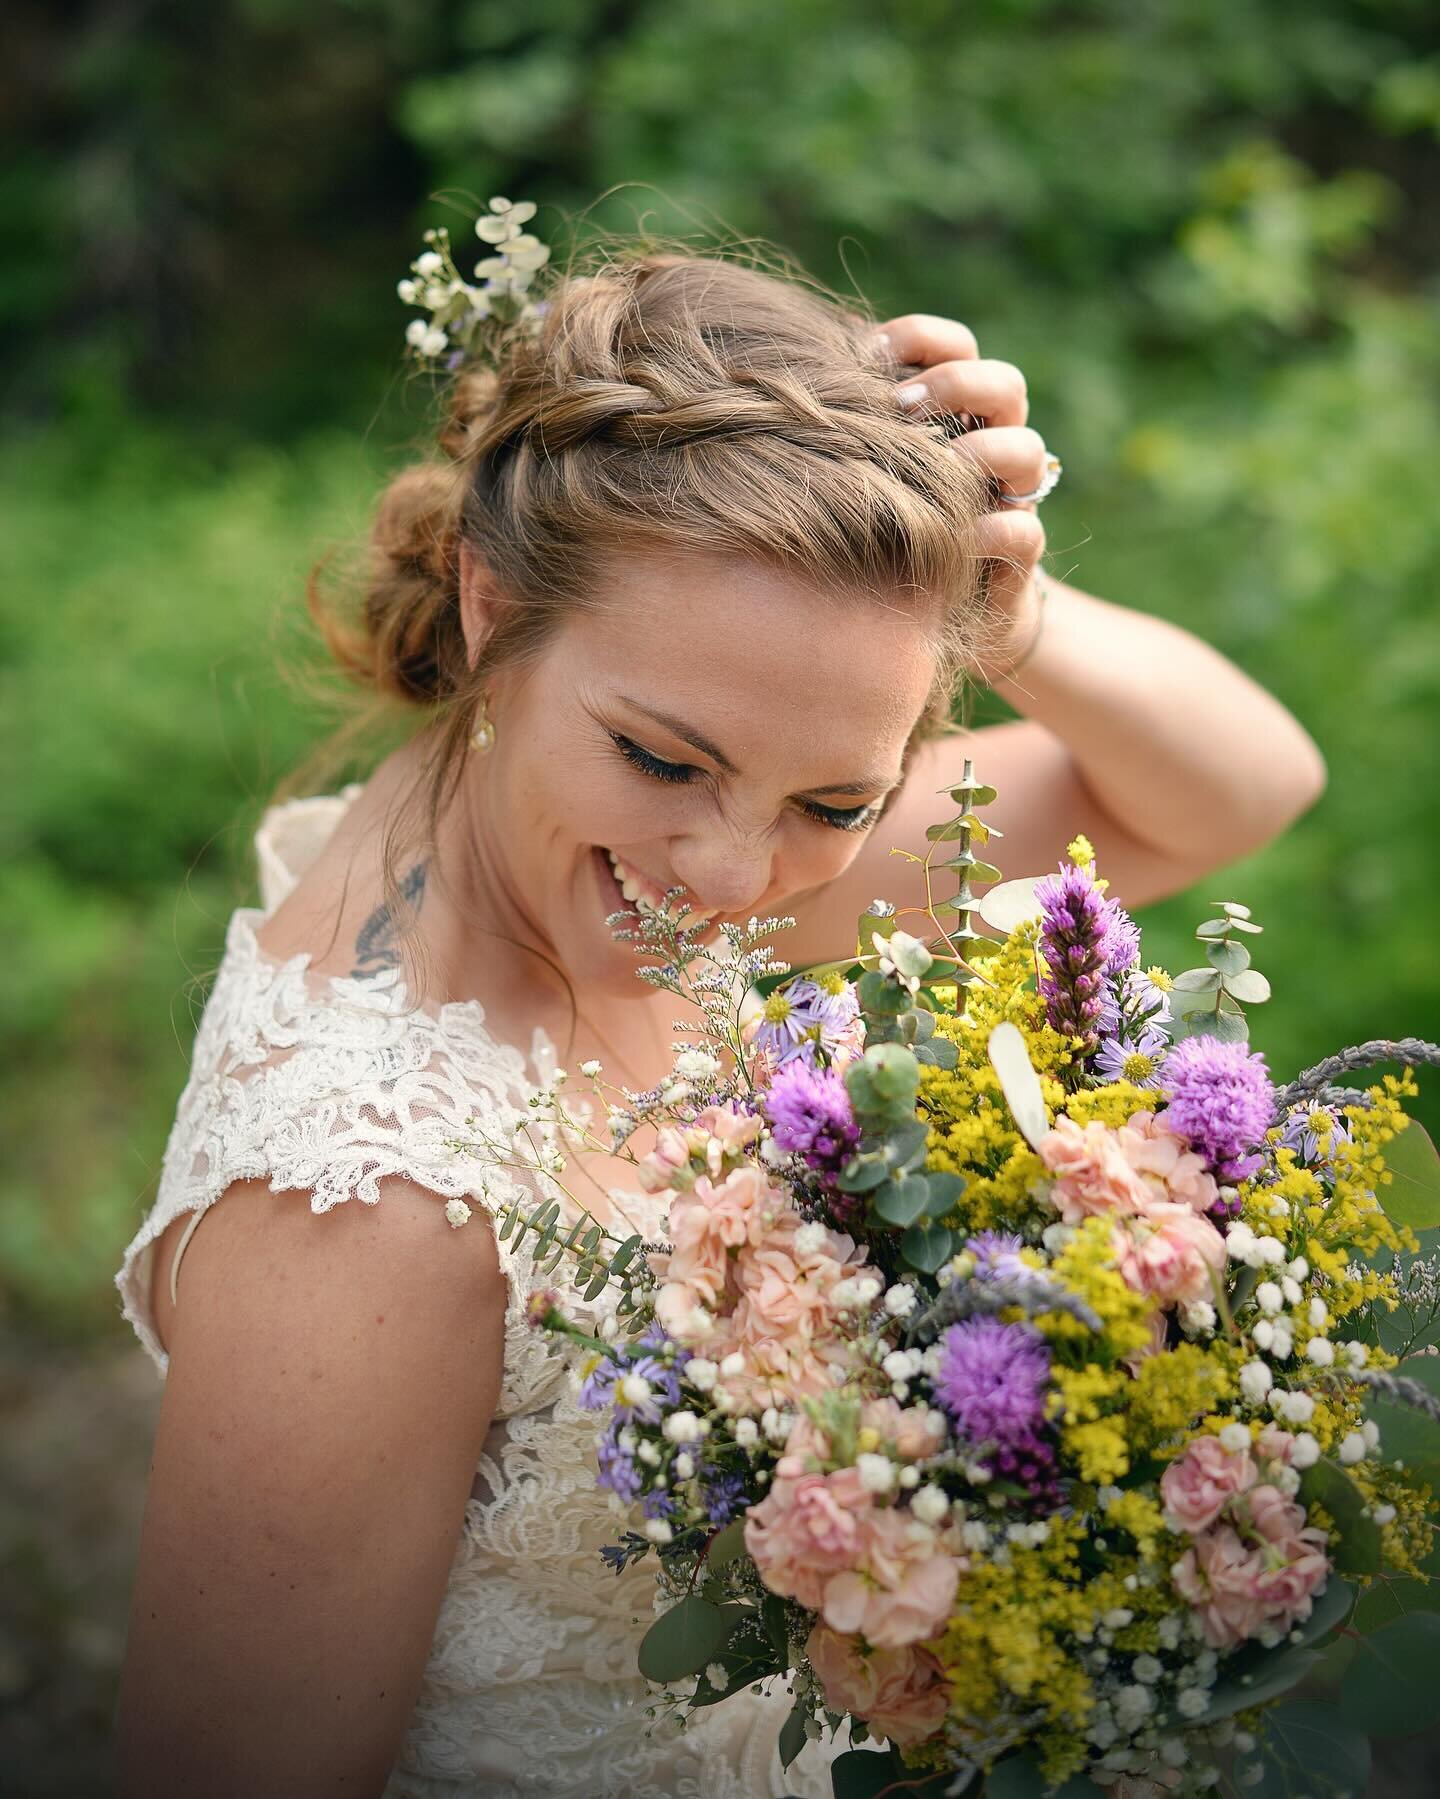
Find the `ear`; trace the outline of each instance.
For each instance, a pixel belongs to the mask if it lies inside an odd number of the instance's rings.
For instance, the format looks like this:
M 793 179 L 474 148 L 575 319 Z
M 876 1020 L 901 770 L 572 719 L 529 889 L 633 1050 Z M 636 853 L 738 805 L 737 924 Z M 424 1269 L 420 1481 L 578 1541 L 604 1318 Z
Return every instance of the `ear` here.
M 460 580 L 459 584 L 461 624 L 465 642 L 467 667 L 473 671 L 496 624 L 499 602 L 498 586 L 486 559 L 473 545 L 462 539 L 459 552 Z

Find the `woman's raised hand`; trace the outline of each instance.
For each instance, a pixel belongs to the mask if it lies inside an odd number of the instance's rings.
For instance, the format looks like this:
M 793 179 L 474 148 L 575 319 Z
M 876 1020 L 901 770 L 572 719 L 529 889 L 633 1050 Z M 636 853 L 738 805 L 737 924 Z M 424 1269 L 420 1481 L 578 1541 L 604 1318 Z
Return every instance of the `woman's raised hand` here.
M 898 385 L 898 399 L 919 418 L 951 415 L 965 428 L 951 440 L 956 454 L 976 461 L 995 483 L 996 505 L 979 520 L 980 553 L 990 560 L 987 597 L 998 616 L 997 640 L 992 647 L 997 667 L 1006 668 L 1026 651 L 1039 627 L 1039 594 L 1035 576 L 1047 543 L 1035 500 L 1020 505 L 1000 502 L 999 494 L 1029 495 L 1042 486 L 1049 451 L 1040 434 L 1027 426 L 1028 398 L 1024 374 L 1012 363 L 980 356 L 975 334 L 960 321 L 917 312 L 892 319 L 878 327 L 897 362 L 920 370 Z M 987 665 L 981 676 L 997 672 Z

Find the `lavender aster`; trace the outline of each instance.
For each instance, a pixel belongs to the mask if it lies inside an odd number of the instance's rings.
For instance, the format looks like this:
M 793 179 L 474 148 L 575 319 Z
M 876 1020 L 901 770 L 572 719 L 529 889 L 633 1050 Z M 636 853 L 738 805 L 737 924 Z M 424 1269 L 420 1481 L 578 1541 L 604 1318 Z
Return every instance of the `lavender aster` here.
M 745 1480 L 742 1474 L 706 1468 L 701 1470 L 701 1488 L 709 1522 L 715 1525 L 725 1524 L 742 1509 L 745 1495 Z
M 1206 1034 L 1187 1037 L 1168 1052 L 1161 1084 L 1170 1094 L 1163 1118 L 1168 1126 L 1206 1158 L 1217 1178 L 1235 1183 L 1255 1173 L 1264 1159 L 1256 1152 L 1273 1120 L 1273 1090 L 1263 1054 L 1250 1051 L 1244 1043 L 1225 1042 Z
M 619 1434 L 622 1427 L 618 1419 L 601 1437 L 597 1444 L 597 1457 L 598 1463 L 597 1486 L 615 1493 L 624 1501 L 631 1502 L 640 1496 L 643 1482 L 640 1469 L 633 1454 L 620 1444 Z
M 798 978 L 767 996 L 754 1039 L 756 1049 L 772 1056 L 779 1067 L 797 1058 L 818 1067 L 822 1054 L 828 1057 L 853 1037 L 860 1006 L 854 986 L 837 975 L 818 979 Z
M 1160 1086 L 1162 1062 L 1170 1046 L 1169 1037 L 1157 1025 L 1146 1023 L 1131 1035 L 1115 1035 L 1102 1041 L 1093 1064 L 1094 1072 L 1106 1081 L 1124 1081 L 1141 1088 L 1152 1089 Z
M 1293 1106 L 1288 1113 L 1283 1131 L 1276 1146 L 1293 1150 L 1306 1165 L 1328 1167 L 1337 1141 L 1352 1141 L 1348 1124 L 1333 1107 L 1316 1104 Z M 1320 1140 L 1326 1137 L 1330 1139 L 1330 1154 L 1320 1155 Z
M 776 1142 L 781 1149 L 800 1155 L 830 1186 L 861 1137 L 849 1096 L 842 1079 L 833 1072 L 814 1069 L 798 1058 L 780 1066 L 765 1093 L 762 1101 Z
M 1021 1259 L 1020 1252 L 1024 1246 L 1022 1238 L 1017 1234 L 989 1230 L 976 1234 L 965 1243 L 965 1250 L 975 1259 L 975 1277 L 982 1279 L 1000 1279 L 1033 1274 L 1037 1272 Z

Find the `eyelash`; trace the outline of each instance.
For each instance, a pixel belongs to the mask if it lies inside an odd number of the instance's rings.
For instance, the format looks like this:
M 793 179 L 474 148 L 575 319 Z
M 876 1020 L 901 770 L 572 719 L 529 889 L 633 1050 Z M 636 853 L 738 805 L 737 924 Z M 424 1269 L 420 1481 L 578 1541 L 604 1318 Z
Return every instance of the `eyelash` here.
M 667 761 L 656 756 L 620 733 L 610 732 L 610 736 L 621 754 L 635 767 L 652 778 L 672 784 L 688 784 L 699 771 L 689 765 Z M 798 801 L 801 810 L 811 819 L 830 828 L 851 832 L 866 829 L 877 819 L 882 807 L 874 804 L 852 809 L 829 808 L 812 801 Z

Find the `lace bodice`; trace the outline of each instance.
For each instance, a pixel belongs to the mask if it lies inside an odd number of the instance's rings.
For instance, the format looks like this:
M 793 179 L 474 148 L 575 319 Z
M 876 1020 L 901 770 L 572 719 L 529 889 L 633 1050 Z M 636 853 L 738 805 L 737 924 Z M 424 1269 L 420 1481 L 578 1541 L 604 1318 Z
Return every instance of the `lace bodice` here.
M 785 1691 L 746 1691 L 705 1712 L 678 1738 L 647 1734 L 649 1688 L 636 1672 L 636 1644 L 652 1619 L 650 1581 L 638 1570 L 617 1578 L 598 1555 L 620 1526 L 594 1483 L 593 1416 L 577 1407 L 574 1378 L 524 1320 L 525 1297 L 539 1281 L 525 1248 L 502 1242 L 499 1255 L 509 1281 L 502 1393 L 478 1463 L 420 1694 L 384 1799 L 543 1795 L 646 1799 L 765 1799 L 773 1794 L 830 1795 L 829 1761 L 839 1748 L 813 1742 L 782 1775 L 775 1743 L 791 1701 Z M 360 789 L 271 808 L 256 839 L 263 906 L 234 911 L 167 1146 L 157 1195 L 115 1275 L 124 1313 L 163 1375 L 169 1362 L 156 1334 L 148 1296 L 155 1241 L 179 1214 L 204 1212 L 234 1181 L 267 1177 L 272 1191 L 304 1194 L 317 1214 L 347 1201 L 380 1204 L 380 1177 L 400 1174 L 438 1195 L 492 1211 L 513 1196 L 515 1177 L 453 1151 L 446 1140 L 475 1137 L 472 1115 L 499 1133 L 523 1112 L 550 1046 L 538 1031 L 529 1055 L 490 1036 L 478 1001 L 414 1007 L 398 971 L 362 981 L 317 975 L 304 952 L 281 962 L 260 949 L 255 930 L 295 883 Z M 627 1193 L 626 1208 L 647 1228 L 663 1231 L 661 1201 Z

